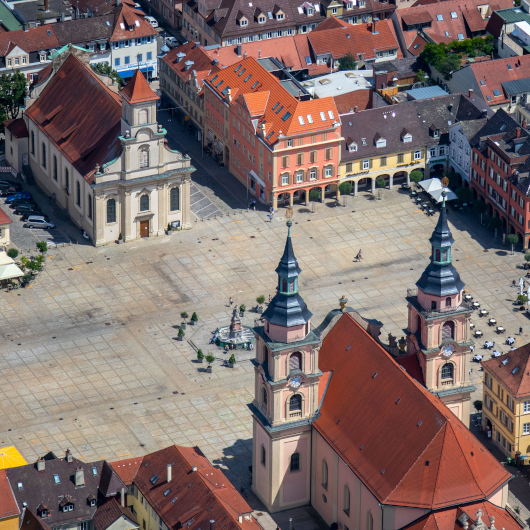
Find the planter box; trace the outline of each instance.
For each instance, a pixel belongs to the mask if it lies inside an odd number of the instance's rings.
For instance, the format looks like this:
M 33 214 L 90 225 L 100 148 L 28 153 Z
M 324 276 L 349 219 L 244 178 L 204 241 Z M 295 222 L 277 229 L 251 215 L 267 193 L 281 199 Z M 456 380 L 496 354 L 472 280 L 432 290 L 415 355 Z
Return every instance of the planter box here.
M 211 365 L 207 367 L 207 373 L 211 373 L 213 372 L 213 368 Z
M 263 312 L 263 308 L 262 306 L 258 306 L 257 312 L 260 314 L 264 313 Z
M 124 242 L 124 240 L 122 239 L 118 239 L 118 244 L 123 244 Z
M 184 337 L 177 337 L 178 342 L 179 341 L 183 341 Z
M 167 235 L 172 235 L 172 230 L 166 230 Z
M 193 321 L 193 320 L 189 323 L 194 326 L 198 324 L 198 321 Z
M 241 311 L 240 314 L 241 317 L 244 317 L 245 311 Z
M 230 368 L 234 368 L 235 364 L 236 363 L 228 363 L 228 367 Z
M 187 329 L 187 322 L 182 322 L 181 324 L 181 328 L 183 329 Z
M 204 363 L 204 358 L 200 359 L 198 359 L 198 362 L 202 364 Z

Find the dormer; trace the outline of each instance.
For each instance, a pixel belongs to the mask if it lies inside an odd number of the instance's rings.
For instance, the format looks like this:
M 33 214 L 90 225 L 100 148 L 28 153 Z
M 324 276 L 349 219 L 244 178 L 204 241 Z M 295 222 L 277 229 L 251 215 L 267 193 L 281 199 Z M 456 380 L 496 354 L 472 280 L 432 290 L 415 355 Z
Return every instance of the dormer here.
M 429 133 L 431 137 L 435 138 L 439 138 L 439 129 L 436 125 L 432 124 L 431 125 L 429 128 Z
M 383 137 L 378 133 L 377 133 L 374 138 L 374 142 L 377 148 L 386 147 L 386 139 Z
M 308 16 L 313 16 L 314 14 L 314 5 L 308 2 L 304 2 L 298 9 L 299 13 L 304 13 Z
M 352 1 L 348 1 L 348 0 L 344 2 L 344 8 L 345 10 L 349 10 L 353 9 L 354 6 L 354 2 Z
M 194 64 L 194 62 L 189 60 L 185 62 L 185 70 L 188 71 Z
M 90 507 L 94 507 L 96 506 L 96 502 L 97 500 L 94 494 L 90 493 L 87 497 L 87 503 Z
M 240 11 L 239 10 L 236 16 L 236 20 L 239 26 L 243 27 L 248 26 L 248 18 Z
M 50 514 L 48 507 L 41 502 L 37 508 L 37 515 L 42 518 L 48 517 Z
M 180 53 L 177 53 L 177 63 L 179 63 L 182 59 L 186 57 L 186 54 L 182 52 L 178 52 Z
M 403 143 L 407 143 L 412 142 L 412 136 L 410 132 L 406 129 L 403 129 L 401 133 L 401 139 Z
M 261 9 L 257 7 L 254 14 L 256 20 L 259 24 L 263 24 L 266 22 L 267 16 L 266 18 L 266 13 L 261 10 Z
M 355 142 L 350 138 L 348 138 L 347 143 L 348 151 L 351 152 L 355 152 L 358 150 L 358 146 L 356 142 Z
M 59 504 L 59 507 L 62 512 L 69 512 L 74 510 L 74 499 L 68 495 L 67 495 L 62 498 L 62 499 Z
M 272 12 L 276 20 L 284 20 L 285 18 L 285 14 L 283 10 L 276 4 L 275 5 Z

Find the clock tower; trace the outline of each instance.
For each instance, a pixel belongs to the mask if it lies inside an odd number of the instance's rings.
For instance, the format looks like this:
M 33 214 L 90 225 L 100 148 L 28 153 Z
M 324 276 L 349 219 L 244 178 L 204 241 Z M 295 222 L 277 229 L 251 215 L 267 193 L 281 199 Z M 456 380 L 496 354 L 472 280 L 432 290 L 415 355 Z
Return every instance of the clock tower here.
M 473 308 L 463 300 L 464 284 L 452 263 L 454 240 L 448 225 L 444 190 L 442 209 L 436 226 L 430 240 L 432 250 L 429 264 L 416 284 L 417 294 L 408 297 L 408 329 L 407 352 L 417 356 L 422 372 L 425 385 L 429 391 L 438 396 L 444 403 L 465 425 L 469 427 L 471 392 L 475 390 L 469 379 L 469 373 L 471 353 L 470 348 L 473 343 L 470 334 L 470 321 Z
M 299 293 L 299 276 L 301 272 L 293 250 L 290 232 L 292 221 L 287 221 L 288 233 L 284 251 L 276 271 L 278 277 L 277 292 L 263 315 L 264 325 L 254 329 L 256 334 L 255 385 L 255 397 L 251 407 L 253 414 L 253 444 L 252 489 L 271 513 L 310 503 L 311 433 L 311 424 L 318 410 L 319 381 L 322 374 L 318 367 L 318 355 L 321 344 L 320 338 L 311 331 L 311 313 Z M 293 211 L 288 209 L 289 218 Z

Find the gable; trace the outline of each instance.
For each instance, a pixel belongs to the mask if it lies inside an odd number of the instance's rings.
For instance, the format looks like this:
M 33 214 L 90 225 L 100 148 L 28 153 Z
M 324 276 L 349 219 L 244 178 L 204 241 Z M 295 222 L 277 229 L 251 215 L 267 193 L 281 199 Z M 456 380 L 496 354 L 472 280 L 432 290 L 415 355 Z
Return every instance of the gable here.
M 6 58 L 17 57 L 17 56 L 26 55 L 29 53 L 20 47 L 16 45 L 15 45 L 13 49 L 6 55 Z

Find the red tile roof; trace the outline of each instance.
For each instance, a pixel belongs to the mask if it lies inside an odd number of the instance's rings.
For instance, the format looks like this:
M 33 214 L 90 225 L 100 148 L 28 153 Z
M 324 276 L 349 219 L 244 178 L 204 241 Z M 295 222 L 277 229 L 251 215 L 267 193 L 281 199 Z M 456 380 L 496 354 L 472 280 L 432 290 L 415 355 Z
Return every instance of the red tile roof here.
M 136 474 L 143 461 L 143 457 L 135 457 L 137 458 L 132 458 L 115 462 L 111 464 L 114 470 L 126 485 L 131 485 Z
M 316 26 L 317 27 L 311 31 L 313 32 L 318 31 L 322 31 L 331 29 L 344 28 L 349 26 L 349 24 L 331 15 L 322 22 Z
M 0 208 L 0 226 L 2 225 L 6 225 L 12 223 L 12 221 L 4 211 Z M 0 515 L 2 511 L 0 506 Z M 1 491 L 1 483 L 0 485 L 0 493 Z M 0 482 L 1 480 L 1 475 L 0 477 Z M 1 494 L 0 497 L 1 499 Z
M 350 315 L 344 314 L 324 339 L 319 355 L 319 367 L 321 372 L 334 372 L 321 409 L 321 415 L 313 425 L 343 460 L 370 490 L 380 503 L 434 509 L 485 499 L 508 481 L 511 475 L 482 445 L 440 400 L 412 379 Z M 365 399 L 375 395 L 378 399 Z
M 362 90 L 357 90 L 344 94 L 338 96 L 334 96 L 334 99 L 339 115 L 346 114 L 354 111 L 356 106 L 358 111 L 370 109 L 374 106 L 372 101 L 373 95 L 373 89 L 364 89 Z
M 160 99 L 150 87 L 143 74 L 138 69 L 136 71 L 131 79 L 119 93 L 123 97 L 131 104 L 156 100 Z
M 396 358 L 396 362 L 405 369 L 408 374 L 422 385 L 425 386 L 423 375 L 417 356 L 415 354 L 402 357 Z
M 0 56 L 4 57 L 13 46 L 18 46 L 26 52 L 33 52 L 41 50 L 47 50 L 52 48 L 59 47 L 59 43 L 53 29 L 53 25 L 48 24 L 34 28 L 29 28 L 28 31 L 20 30 L 0 33 Z
M 338 121 L 338 113 L 332 97 L 306 101 L 300 101 L 289 93 L 280 82 L 253 58 L 249 57 L 208 77 L 206 81 L 210 87 L 222 98 L 226 98 L 230 87 L 233 105 L 240 96 L 260 92 L 270 92 L 265 112 L 258 120 L 258 131 L 265 124 L 265 141 L 272 145 L 277 141 L 280 132 L 286 136 L 303 132 L 311 133 L 311 131 L 336 128 L 332 125 Z M 257 109 L 253 104 L 253 110 Z
M 121 131 L 121 115 L 122 109 L 120 96 L 104 85 L 92 71 L 82 63 L 71 53 L 44 89 L 39 97 L 25 113 L 50 139 L 61 152 L 88 181 L 92 182 L 96 164 L 103 165 L 120 155 L 122 148 L 119 138 Z
M 19 118 L 17 119 L 13 119 L 4 121 L 4 125 L 8 131 L 12 134 L 17 138 L 28 138 L 28 131 L 24 119 Z
M 111 42 L 140 37 L 153 36 L 158 34 L 155 28 L 141 16 L 138 13 L 135 9 L 126 4 L 122 3 L 114 9 L 114 26 L 112 35 L 110 39 Z
M 5 518 L 19 515 L 20 511 L 9 482 L 7 478 L 7 473 L 5 469 L 0 469 L 0 520 Z M 2 215 L 6 216 L 0 208 L 0 224 L 7 224 L 1 220 Z
M 416 10 L 418 11 L 407 12 L 403 14 L 402 19 L 407 25 L 411 25 L 423 23 L 427 23 L 432 22 L 433 18 L 426 10 Z
M 490 360 L 481 362 L 482 366 L 505 387 L 507 391 L 516 398 L 530 395 L 530 344 L 527 344 L 509 353 Z M 517 368 L 516 373 L 512 372 Z
M 105 530 L 119 519 L 124 516 L 135 525 L 138 526 L 138 523 L 130 510 L 126 507 L 122 507 L 116 498 L 112 498 L 99 507 L 98 507 L 92 519 L 95 530 Z
M 334 29 L 318 32 L 312 32 L 307 35 L 315 55 L 321 55 L 331 53 L 335 59 L 340 58 L 351 52 L 357 60 L 358 54 L 362 54 L 363 58 L 367 60 L 376 58 L 376 51 L 381 51 L 393 49 L 400 50 L 397 40 L 391 27 L 393 23 L 389 20 L 381 20 L 376 25 L 377 34 L 372 34 L 372 24 L 367 24 L 349 25 L 346 28 Z M 397 57 L 400 58 L 399 52 Z
M 468 68 L 471 68 L 484 100 L 489 105 L 496 105 L 508 101 L 503 89 L 502 83 L 509 81 L 524 79 L 530 77 L 530 55 L 515 57 L 471 64 Z M 492 92 L 497 89 L 501 95 L 497 96 Z M 480 82 L 484 81 L 484 87 Z M 507 68 L 510 64 L 511 69 Z
M 261 530 L 258 524 L 250 515 L 252 509 L 240 495 L 220 469 L 213 467 L 199 449 L 175 446 L 171 446 L 143 457 L 142 465 L 138 469 L 133 481 L 140 491 L 146 498 L 151 506 L 156 506 L 158 515 L 169 528 L 178 528 L 186 525 L 189 530 L 198 530 L 202 528 L 209 528 L 209 520 L 215 520 L 216 526 L 228 530 Z M 167 465 L 172 464 L 172 481 L 167 483 Z M 121 468 L 122 461 L 111 463 L 117 473 Z M 244 517 L 240 524 L 239 515 L 249 515 L 249 521 Z M 159 477 L 157 481 L 155 475 Z
M 423 50 L 427 42 L 422 36 L 418 33 L 414 39 L 411 43 L 408 49 L 409 52 L 418 57 Z

